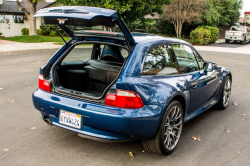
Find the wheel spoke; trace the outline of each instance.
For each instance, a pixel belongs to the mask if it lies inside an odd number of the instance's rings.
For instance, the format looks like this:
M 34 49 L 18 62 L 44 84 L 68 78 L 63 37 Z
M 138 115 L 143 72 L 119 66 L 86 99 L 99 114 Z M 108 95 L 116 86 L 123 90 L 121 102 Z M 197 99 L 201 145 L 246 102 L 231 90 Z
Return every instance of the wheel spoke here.
M 174 120 L 176 121 L 177 120 L 181 117 L 181 114 L 179 114 Z
M 182 121 L 181 119 L 178 123 L 173 125 L 175 127 L 179 126 L 182 122 Z
M 177 130 L 180 131 L 180 130 L 176 125 L 175 127 L 174 125 L 173 130 Z
M 179 115 L 179 110 L 181 109 L 177 108 L 176 110 L 177 110 L 173 119 L 173 121 L 175 121 L 179 118 L 177 118 Z
M 173 111 L 170 121 L 173 121 L 174 116 L 176 112 L 177 107 L 176 109 L 176 107 L 172 108 L 174 109 L 174 113 Z M 171 112 L 172 112 L 172 111 L 171 110 Z

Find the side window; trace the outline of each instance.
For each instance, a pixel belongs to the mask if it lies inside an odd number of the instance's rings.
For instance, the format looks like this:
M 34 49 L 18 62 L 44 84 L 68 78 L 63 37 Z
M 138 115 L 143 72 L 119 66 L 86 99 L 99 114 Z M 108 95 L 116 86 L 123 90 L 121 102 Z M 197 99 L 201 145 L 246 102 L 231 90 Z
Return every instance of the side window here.
M 180 44 L 173 44 L 172 46 L 174 51 L 179 65 L 180 71 L 182 73 L 188 73 L 196 71 L 199 71 L 199 67 L 197 63 L 196 59 L 192 50 L 189 46 L 184 45 Z
M 153 47 L 148 53 L 145 60 L 143 70 L 142 75 L 173 75 L 178 74 L 178 66 L 175 60 L 174 56 L 173 51 L 170 45 L 161 45 L 159 46 Z
M 201 70 L 204 68 L 204 63 L 203 59 L 199 56 L 199 53 L 198 55 L 196 51 L 193 51 L 198 63 Z

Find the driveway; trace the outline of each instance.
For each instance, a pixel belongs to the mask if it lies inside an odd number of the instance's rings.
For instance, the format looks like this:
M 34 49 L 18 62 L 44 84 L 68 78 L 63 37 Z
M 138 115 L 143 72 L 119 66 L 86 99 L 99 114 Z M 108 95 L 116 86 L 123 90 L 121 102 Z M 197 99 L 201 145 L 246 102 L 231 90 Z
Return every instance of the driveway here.
M 50 127 L 45 125 L 41 118 L 41 114 L 33 107 L 31 94 L 37 87 L 39 69 L 57 50 L 44 50 L 4 53 L 0 53 L 0 109 L 1 113 L 0 120 L 0 165 L 96 165 L 135 165 L 139 166 L 152 165 L 182 165 L 189 166 L 234 165 L 248 166 L 250 162 L 250 94 L 250 69 L 249 64 L 250 60 L 250 56 L 245 54 L 241 54 L 206 51 L 199 51 L 205 60 L 215 62 L 230 69 L 233 74 L 232 95 L 229 107 L 225 111 L 220 111 L 215 108 L 209 110 L 184 125 L 182 136 L 175 152 L 169 156 L 164 156 L 147 152 L 145 152 L 140 141 L 107 144 L 96 142 L 78 137 L 76 133 L 56 127 Z M 134 159 L 128 155 L 130 151 L 134 154 Z M 202 139 L 194 141 L 192 137 L 196 137 Z

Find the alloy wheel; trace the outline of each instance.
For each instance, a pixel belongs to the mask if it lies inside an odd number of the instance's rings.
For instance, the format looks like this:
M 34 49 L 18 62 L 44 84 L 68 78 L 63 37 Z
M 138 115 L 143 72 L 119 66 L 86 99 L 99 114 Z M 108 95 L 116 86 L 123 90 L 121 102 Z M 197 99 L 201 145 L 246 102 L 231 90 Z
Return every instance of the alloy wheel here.
M 224 85 L 223 100 L 223 104 L 225 108 L 228 104 L 230 99 L 231 89 L 231 83 L 230 79 L 227 79 L 225 85 Z
M 174 106 L 170 111 L 167 117 L 166 118 L 164 138 L 164 143 L 165 147 L 167 150 L 171 150 L 174 149 L 178 142 L 181 134 L 182 128 L 182 117 L 180 109 L 181 109 L 180 107 L 176 106 Z

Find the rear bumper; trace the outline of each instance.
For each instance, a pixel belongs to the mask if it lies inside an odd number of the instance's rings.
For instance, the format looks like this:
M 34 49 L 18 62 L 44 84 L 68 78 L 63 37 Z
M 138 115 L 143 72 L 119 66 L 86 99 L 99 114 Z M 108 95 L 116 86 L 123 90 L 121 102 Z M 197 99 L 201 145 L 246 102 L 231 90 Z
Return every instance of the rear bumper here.
M 138 109 L 125 109 L 110 107 L 103 105 L 84 101 L 63 96 L 56 94 L 48 93 L 39 89 L 37 89 L 32 95 L 34 107 L 42 113 L 42 117 L 50 117 L 53 121 L 53 125 L 73 131 L 82 134 L 94 137 L 103 139 L 118 140 L 124 140 L 145 139 L 153 137 L 157 129 L 161 119 L 165 104 L 157 105 L 146 105 L 142 108 Z M 61 109 L 64 110 L 82 115 L 82 125 L 81 129 L 72 128 L 59 123 L 59 113 Z
M 226 40 L 237 41 L 243 41 L 245 39 L 241 37 L 225 37 Z

